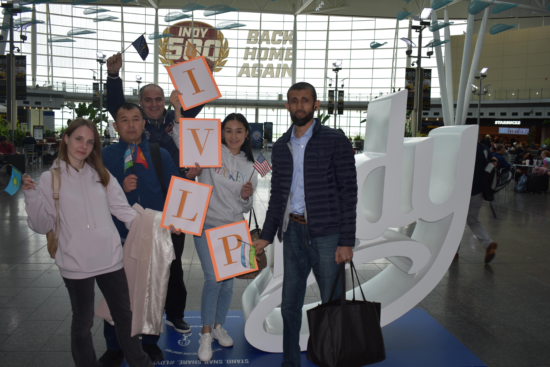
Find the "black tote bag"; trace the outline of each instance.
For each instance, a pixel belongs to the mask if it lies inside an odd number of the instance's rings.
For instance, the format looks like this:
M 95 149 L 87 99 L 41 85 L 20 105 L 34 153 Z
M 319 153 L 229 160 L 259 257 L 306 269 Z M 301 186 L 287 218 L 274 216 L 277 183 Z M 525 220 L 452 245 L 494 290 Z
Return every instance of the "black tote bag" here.
M 320 367 L 358 367 L 382 361 L 386 358 L 382 333 L 380 325 L 380 313 L 381 307 L 380 303 L 366 301 L 362 290 L 363 300 L 355 300 L 355 289 L 353 293 L 353 300 L 345 300 L 345 264 L 342 264 L 333 284 L 329 299 L 333 301 L 327 302 L 307 311 L 310 334 L 307 350 L 307 358 Z M 332 300 L 339 277 L 341 280 L 341 299 Z M 351 262 L 352 280 L 354 287 L 354 275 L 360 284 L 353 262 Z

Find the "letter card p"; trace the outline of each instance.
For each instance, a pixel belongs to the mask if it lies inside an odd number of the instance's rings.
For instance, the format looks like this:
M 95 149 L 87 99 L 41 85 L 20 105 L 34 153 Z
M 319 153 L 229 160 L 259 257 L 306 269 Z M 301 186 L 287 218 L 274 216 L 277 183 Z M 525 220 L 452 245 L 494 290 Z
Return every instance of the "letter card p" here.
M 218 119 L 194 119 L 182 118 L 179 125 L 180 131 L 180 167 L 194 167 L 196 161 L 202 167 L 222 167 L 221 138 L 221 121 Z
M 254 250 L 251 246 L 252 242 L 247 222 L 244 220 L 235 223 L 206 230 L 206 235 L 216 279 L 218 281 L 257 271 L 257 264 L 255 264 L 255 254 Z
M 170 225 L 172 225 L 183 232 L 199 236 L 202 234 L 202 230 L 212 191 L 212 186 L 187 180 L 179 177 L 172 176 L 163 212 L 161 223 L 161 227 L 169 229 Z
M 183 93 L 179 96 L 183 109 L 186 110 L 219 98 L 221 98 L 221 94 L 206 61 L 205 57 L 201 56 L 166 68 L 175 89 Z

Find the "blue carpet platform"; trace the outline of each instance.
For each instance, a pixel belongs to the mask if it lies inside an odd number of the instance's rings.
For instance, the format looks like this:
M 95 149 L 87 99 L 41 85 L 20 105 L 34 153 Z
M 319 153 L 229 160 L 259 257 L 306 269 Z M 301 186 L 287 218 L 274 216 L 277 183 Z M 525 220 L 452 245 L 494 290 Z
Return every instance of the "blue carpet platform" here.
M 370 366 L 385 367 L 481 367 L 486 365 L 448 332 L 433 318 L 425 310 L 416 308 L 410 311 L 398 320 L 383 328 L 383 332 L 386 349 L 386 360 Z M 161 366 L 210 365 L 245 366 L 280 367 L 282 360 L 282 354 L 275 354 L 262 352 L 251 346 L 244 337 L 244 319 L 241 311 L 230 311 L 224 327 L 234 340 L 234 346 L 230 348 L 221 347 L 216 340 L 212 343 L 213 359 L 207 363 L 199 361 L 197 357 L 201 330 L 200 315 L 199 311 L 186 312 L 185 320 L 191 325 L 191 333 L 183 334 L 175 332 L 173 328 L 164 326 L 164 332 L 159 341 L 159 346 L 164 352 L 165 360 L 154 365 Z M 307 360 L 305 351 L 302 355 L 302 367 L 311 367 L 316 365 Z M 128 367 L 125 362 L 123 366 Z

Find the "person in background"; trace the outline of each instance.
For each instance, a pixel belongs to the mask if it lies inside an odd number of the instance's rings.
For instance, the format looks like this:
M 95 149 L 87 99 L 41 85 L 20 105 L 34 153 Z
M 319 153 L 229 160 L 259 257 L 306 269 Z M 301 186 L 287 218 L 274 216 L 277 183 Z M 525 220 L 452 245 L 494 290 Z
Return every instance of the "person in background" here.
M 244 219 L 243 214 L 249 212 L 253 206 L 253 194 L 257 185 L 257 172 L 254 168 L 254 158 L 252 154 L 250 137 L 251 131 L 247 120 L 242 114 L 232 113 L 225 118 L 221 125 L 222 133 L 222 168 L 205 168 L 198 177 L 199 182 L 213 186 L 213 190 L 201 236 L 194 236 L 195 247 L 200 260 L 205 279 L 202 291 L 201 306 L 201 316 L 202 328 L 198 354 L 198 358 L 204 362 L 210 361 L 213 355 L 211 344 L 215 338 L 222 347 L 229 347 L 233 345 L 233 340 L 223 327 L 231 304 L 234 278 L 231 278 L 217 282 L 206 237 L 205 230 L 241 221 Z
M 39 157 L 42 155 L 42 151 L 39 147 L 35 146 L 37 145 L 37 141 L 36 140 L 31 134 L 28 130 L 25 135 L 26 135 L 22 142 L 23 147 L 26 145 L 34 145 L 34 151 L 39 154 L 38 155 Z
M 493 260 L 496 254 L 497 243 L 492 240 L 485 228 L 479 219 L 479 213 L 483 203 L 483 178 L 486 166 L 486 157 L 490 157 L 487 147 L 480 143 L 478 143 L 477 148 L 471 196 L 467 218 L 467 224 L 478 240 L 486 250 L 484 262 L 487 264 Z M 496 158 L 489 158 L 490 162 L 496 167 L 498 163 Z M 459 259 L 458 251 L 454 259 Z
M 487 134 L 481 141 L 481 143 L 488 147 L 489 148 L 491 148 L 491 138 L 489 134 Z
M 302 312 L 308 276 L 312 270 L 318 283 L 323 304 L 330 301 L 329 296 L 339 265 L 352 259 L 356 232 L 357 176 L 353 151 L 349 140 L 338 131 L 323 125 L 313 115 L 320 105 L 315 89 L 310 83 L 300 82 L 289 87 L 286 106 L 293 123 L 287 132 L 273 145 L 271 191 L 267 213 L 260 239 L 254 243 L 258 254 L 263 252 L 265 247 L 277 237 L 283 242 L 284 273 L 281 309 L 283 321 L 283 367 L 298 367 L 300 363 L 300 331 L 302 323 Z M 339 281 L 334 294 L 334 300 L 340 297 Z
M 15 150 L 13 144 L 4 136 L 0 136 L 0 155 L 10 154 L 14 154 L 15 152 Z
M 141 109 L 136 104 L 124 102 L 115 112 L 115 121 L 113 126 L 120 136 L 120 143 L 108 146 L 101 151 L 104 164 L 121 186 L 130 205 L 139 204 L 144 208 L 159 211 L 163 211 L 165 200 L 165 194 L 168 190 L 172 176 L 179 176 L 179 172 L 168 152 L 162 148 L 158 148 L 162 166 L 164 187 L 162 187 L 156 172 L 149 143 L 143 134 L 145 122 L 143 118 Z M 190 333 L 190 327 L 183 319 L 180 312 L 182 304 L 186 304 L 187 294 L 183 278 L 183 272 L 181 260 L 184 234 L 171 228 L 173 245 L 176 257 L 171 266 L 165 305 L 166 315 L 166 324 L 175 328 L 179 333 Z M 106 340 L 107 350 L 99 360 L 99 367 L 109 367 L 120 366 L 125 356 L 118 342 L 114 327 L 104 320 L 104 336 Z M 162 350 L 157 345 L 159 335 L 142 335 L 142 346 L 153 362 L 163 361 L 164 357 Z M 125 154 L 130 144 L 137 144 L 137 150 L 133 168 L 125 170 Z M 128 231 L 124 224 L 117 219 L 113 218 L 122 242 L 127 238 Z M 198 167 L 187 171 L 187 178 L 193 180 L 200 171 Z
M 533 165 L 534 163 L 534 158 L 530 153 L 529 151 L 523 151 L 522 154 L 517 155 L 514 163 L 517 165 L 526 165 L 528 160 L 529 161 L 529 165 Z M 524 174 L 528 174 L 529 172 L 529 168 L 525 167 L 517 167 L 517 172 L 516 176 L 520 176 Z
M 1 167 L 6 164 L 7 164 L 7 160 L 5 156 L 5 155 L 10 154 L 14 154 L 15 150 L 13 144 L 4 136 L 0 136 L 0 167 Z M 6 169 L 6 173 L 11 176 L 11 167 L 9 164 Z
M 497 159 L 497 164 L 498 162 L 497 168 L 500 169 L 504 168 L 505 169 L 509 169 L 511 168 L 511 164 L 504 158 L 505 150 L 504 145 L 500 144 L 497 144 L 495 148 L 495 152 L 492 156 Z
M 91 332 L 94 319 L 94 286 L 96 282 L 105 298 L 114 321 L 117 336 L 130 367 L 153 367 L 149 357 L 142 350 L 138 336 L 131 337 L 132 315 L 127 280 L 123 266 L 123 253 L 121 243 L 111 216 L 115 216 L 129 228 L 136 215 L 135 211 L 130 207 L 119 184 L 104 166 L 101 159 L 101 140 L 95 124 L 89 120 L 78 118 L 71 122 L 64 134 L 60 145 L 59 156 L 51 168 L 60 168 L 61 182 L 59 194 L 59 220 L 58 247 L 54 259 L 68 291 L 72 307 L 71 350 L 76 367 L 98 367 Z M 38 186 L 29 175 L 23 175 L 22 181 L 29 227 L 40 234 L 45 234 L 52 230 L 56 231 L 56 211 L 53 195 L 51 170 L 41 174 Z

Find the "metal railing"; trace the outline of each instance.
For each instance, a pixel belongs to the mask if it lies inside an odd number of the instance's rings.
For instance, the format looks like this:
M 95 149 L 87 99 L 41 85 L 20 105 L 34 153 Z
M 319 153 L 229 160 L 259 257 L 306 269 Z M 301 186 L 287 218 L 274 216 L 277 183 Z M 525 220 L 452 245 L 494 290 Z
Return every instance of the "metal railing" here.
M 550 88 L 507 88 L 495 89 L 489 88 L 488 93 L 482 96 L 482 101 L 489 101 L 538 100 L 550 100 Z M 219 86 L 222 93 L 222 98 L 231 99 L 258 100 L 286 100 L 286 91 L 281 93 L 275 92 L 255 92 L 228 90 L 224 90 L 223 86 Z M 61 92 L 87 94 L 93 95 L 93 86 L 90 84 L 70 84 L 62 82 L 56 82 L 52 85 L 46 85 L 28 86 L 29 89 L 38 91 L 43 90 L 49 90 Z M 367 102 L 391 93 L 389 91 L 370 94 L 364 93 L 345 93 L 345 100 L 352 102 Z M 138 88 L 132 87 L 124 87 L 124 95 L 134 95 Z M 431 98 L 440 98 L 439 94 L 432 93 Z M 477 100 L 472 99 L 471 103 L 475 104 Z M 322 98 L 322 94 L 318 95 Z

